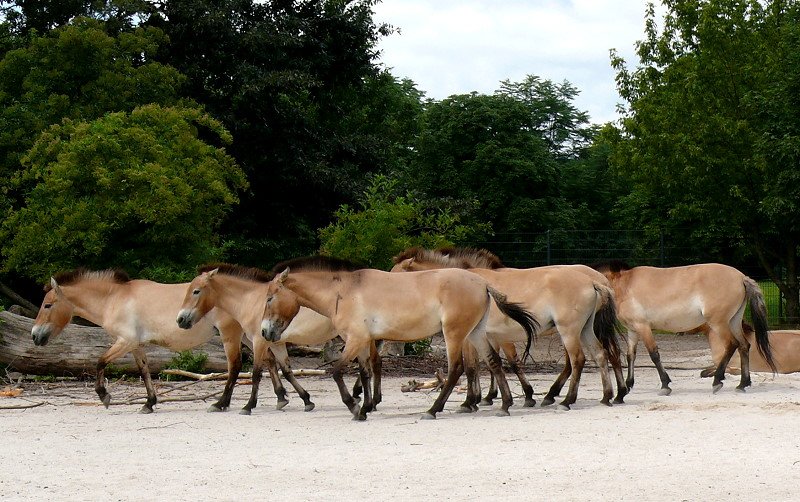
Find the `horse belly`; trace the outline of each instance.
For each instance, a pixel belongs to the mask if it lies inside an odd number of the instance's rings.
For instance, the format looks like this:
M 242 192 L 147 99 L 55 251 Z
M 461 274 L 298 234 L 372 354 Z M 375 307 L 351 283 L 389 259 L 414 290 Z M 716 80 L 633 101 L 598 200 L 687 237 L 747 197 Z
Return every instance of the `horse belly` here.
M 399 341 L 415 341 L 432 336 L 442 331 L 441 319 L 437 316 L 430 315 L 421 317 L 413 316 L 384 315 L 378 314 L 371 314 L 366 316 L 365 321 L 365 326 L 372 338 Z
M 677 332 L 688 331 L 704 324 L 706 320 L 700 307 L 693 302 L 669 305 L 649 306 L 638 305 L 636 309 L 636 317 L 637 317 L 654 329 L 672 332 Z

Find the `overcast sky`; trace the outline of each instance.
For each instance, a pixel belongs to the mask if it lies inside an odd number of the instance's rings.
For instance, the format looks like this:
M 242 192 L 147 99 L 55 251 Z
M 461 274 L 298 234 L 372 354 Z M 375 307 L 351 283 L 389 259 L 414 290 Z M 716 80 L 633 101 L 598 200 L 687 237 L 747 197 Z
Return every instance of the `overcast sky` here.
M 639 61 L 635 55 L 635 42 L 643 38 L 646 0 L 383 0 L 375 8 L 375 21 L 392 24 L 401 31 L 381 40 L 379 48 L 382 52 L 381 61 L 397 78 L 410 78 L 429 98 L 442 99 L 450 95 L 474 91 L 489 94 L 498 89 L 501 80 L 521 81 L 530 73 L 557 82 L 568 80 L 581 92 L 574 104 L 581 110 L 588 111 L 592 122 L 601 123 L 616 119 L 615 107 L 621 100 L 616 91 L 613 71 L 610 66 L 609 49 L 615 48 L 631 68 Z

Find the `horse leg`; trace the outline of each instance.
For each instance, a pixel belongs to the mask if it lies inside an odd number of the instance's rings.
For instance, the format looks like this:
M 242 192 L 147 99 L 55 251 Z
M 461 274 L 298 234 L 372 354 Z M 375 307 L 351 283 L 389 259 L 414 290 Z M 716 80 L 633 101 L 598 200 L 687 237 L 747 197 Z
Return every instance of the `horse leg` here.
M 749 341 L 745 336 L 741 326 L 741 313 L 734 317 L 729 332 L 736 344 L 738 348 L 740 359 L 740 384 L 736 387 L 737 391 L 744 392 L 746 388 L 751 385 L 750 368 L 749 353 L 751 345 Z M 742 314 L 745 309 L 742 306 Z
M 344 381 L 343 375 L 344 369 L 352 360 L 358 351 L 352 337 L 348 337 L 339 360 L 333 366 L 332 376 L 338 387 L 342 401 L 354 416 L 358 418 L 359 412 L 359 408 L 357 402 L 350 393 Z
M 575 337 L 562 340 L 570 358 L 570 365 L 572 369 L 569 388 L 567 394 L 562 402 L 558 405 L 559 409 L 569 410 L 571 405 L 576 403 L 579 384 L 585 362 L 585 356 L 581 347 L 580 341 Z M 561 336 L 564 337 L 564 332 Z
M 603 391 L 603 397 L 600 402 L 610 407 L 613 394 L 613 388 L 611 384 L 608 366 L 608 354 L 606 350 L 602 345 L 595 335 L 593 328 L 593 314 L 585 325 L 581 333 L 582 345 L 587 348 L 590 354 L 597 366 L 600 374 Z
M 465 371 L 467 379 L 467 394 L 465 400 L 456 411 L 458 413 L 471 413 L 477 411 L 477 404 L 480 400 L 480 390 L 478 368 L 479 370 L 479 363 L 477 359 L 477 353 L 471 344 L 465 343 L 462 352 L 464 360 Z
M 303 388 L 294 375 L 290 366 L 288 352 L 284 343 L 276 343 L 271 345 L 270 349 L 275 357 L 275 359 L 285 377 L 293 387 L 305 404 L 304 411 L 311 411 L 315 408 L 315 404 L 311 401 L 309 393 Z M 284 394 L 285 397 L 285 389 Z
M 111 399 L 111 395 L 106 391 L 105 384 L 104 371 L 107 365 L 135 348 L 135 345 L 122 338 L 118 338 L 112 346 L 98 359 L 95 390 L 104 406 L 108 409 Z
M 497 386 L 494 377 L 494 375 L 490 373 L 490 382 L 488 390 L 486 395 L 481 401 L 480 405 L 490 406 L 493 404 L 493 400 L 497 398 L 498 392 Z
M 523 407 L 533 407 L 537 403 L 533 397 L 533 389 L 519 363 L 518 356 L 514 343 L 510 343 L 503 345 L 503 351 L 507 358 L 511 370 L 516 374 L 525 395 L 525 401 Z
M 639 338 L 639 334 L 635 331 L 629 328 L 627 334 L 627 374 L 626 385 L 629 391 L 634 387 L 634 370 Z
M 464 372 L 464 364 L 460 352 L 451 358 L 448 351 L 448 376 L 439 394 L 431 407 L 426 413 L 421 416 L 422 419 L 435 419 L 437 413 L 442 411 L 447 400 L 458 380 Z
M 501 410 L 497 412 L 497 416 L 506 416 L 510 415 L 508 410 L 513 404 L 513 398 L 511 394 L 509 385 L 505 377 L 500 357 L 497 351 L 489 344 L 484 335 L 478 337 L 470 335 L 470 341 L 476 345 L 476 349 L 482 354 L 491 371 L 495 376 L 500 391 L 502 402 Z
M 555 401 L 555 397 L 559 396 L 564 385 L 572 371 L 572 367 L 569 355 L 565 348 L 565 365 L 562 371 L 556 379 L 545 396 L 542 401 L 541 406 L 547 406 L 553 404 Z
M 277 410 L 289 403 L 285 396 L 285 390 L 282 385 L 274 359 L 269 350 L 267 342 L 261 336 L 256 335 L 253 340 L 253 360 L 251 392 L 249 400 L 239 413 L 243 415 L 250 415 L 253 408 L 257 406 L 259 388 L 262 377 L 263 367 L 266 362 L 278 400 Z
M 242 354 L 241 350 L 242 336 L 241 330 L 236 323 L 236 326 L 219 326 L 220 335 L 222 339 L 227 361 L 228 375 L 224 389 L 222 394 L 218 401 L 209 407 L 208 412 L 216 412 L 225 411 L 229 408 L 232 396 L 232 393 L 242 367 Z
M 360 410 L 353 420 L 364 421 L 367 417 L 367 413 L 374 409 L 374 404 L 372 396 L 371 384 L 370 380 L 371 376 L 371 372 L 370 357 L 368 356 L 365 358 L 359 358 L 359 377 L 361 381 L 364 392 L 364 398 Z
M 658 348 L 650 326 L 642 325 L 639 331 L 640 335 L 659 374 L 661 382 L 661 388 L 658 393 L 660 395 L 666 396 L 671 394 L 672 390 L 669 386 L 671 380 L 662 365 Z
M 712 385 L 712 391 L 715 395 L 723 386 L 722 382 L 725 378 L 725 369 L 737 347 L 733 344 L 730 344 L 726 349 L 714 374 L 714 379 Z
M 617 386 L 617 394 L 613 402 L 616 404 L 620 404 L 624 403 L 624 397 L 628 394 L 629 390 L 626 383 L 621 366 L 621 362 L 619 357 L 611 358 L 611 363 L 614 373 Z
M 372 411 L 377 410 L 377 406 L 382 400 L 381 382 L 382 360 L 380 353 L 375 343 L 373 342 L 370 348 L 370 354 L 369 363 L 372 369 L 372 374 L 374 389 L 372 398 L 373 402 Z
M 147 361 L 146 355 L 144 351 L 141 347 L 138 347 L 131 352 L 139 370 L 146 388 L 147 396 L 146 402 L 140 410 L 140 413 L 145 414 L 149 414 L 153 412 L 153 406 L 157 403 L 157 398 Z

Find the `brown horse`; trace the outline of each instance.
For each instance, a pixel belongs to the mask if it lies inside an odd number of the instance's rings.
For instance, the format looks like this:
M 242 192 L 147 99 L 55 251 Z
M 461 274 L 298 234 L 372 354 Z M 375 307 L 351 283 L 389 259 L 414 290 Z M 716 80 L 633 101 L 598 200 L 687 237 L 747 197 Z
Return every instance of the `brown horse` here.
M 769 337 L 771 350 L 777 373 L 785 374 L 789 373 L 800 372 L 800 330 L 770 330 Z M 744 334 L 750 344 L 749 357 L 750 371 L 763 372 L 768 372 L 772 369 L 757 349 L 757 345 L 754 337 L 755 333 L 753 327 L 743 321 L 742 326 Z M 713 376 L 726 349 L 725 341 L 717 337 L 709 337 L 709 343 L 714 364 L 701 372 L 701 377 L 709 377 Z M 741 374 L 741 360 L 737 357 L 733 357 L 726 368 L 726 372 L 735 375 Z M 709 326 L 705 324 L 686 333 L 703 333 L 710 336 Z
M 755 342 L 766 363 L 774 372 L 775 368 L 769 341 L 765 307 L 763 295 L 757 283 L 734 268 L 714 263 L 667 268 L 641 266 L 632 268 L 621 262 L 615 261 L 594 266 L 608 277 L 615 291 L 619 318 L 628 330 L 628 388 L 634 385 L 634 365 L 639 337 L 643 340 L 659 374 L 662 385 L 660 393 L 668 396 L 670 379 L 663 367 L 652 330 L 656 329 L 674 332 L 688 331 L 704 324 L 708 325 L 711 338 L 718 338 L 725 347 L 719 359 L 712 386 L 714 394 L 721 389 L 726 367 L 737 347 L 741 361 L 741 379 L 737 389 L 742 391 L 751 384 L 749 364 L 750 343 L 742 331 L 742 317 L 749 302 L 755 328 Z
M 278 354 L 277 361 L 286 377 L 304 401 L 306 411 L 310 411 L 315 407 L 309 395 L 292 374 L 285 343 L 312 345 L 322 344 L 336 336 L 330 320 L 309 309 L 302 309 L 280 339 L 274 343 L 261 337 L 261 318 L 268 285 L 274 274 L 259 269 L 221 263 L 201 266 L 198 270 L 199 274 L 184 289 L 184 299 L 177 317 L 178 326 L 189 329 L 205 318 L 208 313 L 218 310 L 225 312 L 240 323 L 247 335 L 253 338 L 254 361 L 253 372 L 253 381 L 250 399 L 240 413 L 249 414 L 256 405 L 263 364 L 269 351 Z M 279 410 L 287 401 L 284 389 L 279 396 Z
M 544 330 L 555 329 L 560 334 L 567 356 L 565 369 L 556 380 L 543 400 L 543 405 L 552 404 L 571 374 L 570 386 L 566 397 L 559 406 L 566 409 L 576 401 L 578 386 L 585 361 L 584 346 L 598 364 L 604 391 L 601 402 L 609 405 L 613 393 L 608 372 L 607 360 L 613 359 L 619 368 L 619 350 L 615 332 L 615 317 L 613 309 L 613 293 L 608 286 L 591 278 L 592 274 L 580 271 L 578 267 L 566 266 L 525 269 L 505 268 L 497 257 L 488 251 L 465 248 L 448 248 L 437 250 L 411 248 L 394 257 L 393 271 L 430 270 L 445 267 L 464 267 L 483 278 L 493 287 L 503 291 L 513 301 L 521 304 L 535 316 Z M 502 347 L 512 369 L 518 376 L 525 393 L 527 406 L 533 404 L 532 389 L 518 363 L 515 343 L 526 340 L 519 327 L 509 323 L 492 308 L 487 326 L 487 337 L 494 347 Z M 627 391 L 620 367 L 617 380 L 619 392 L 615 401 L 621 403 Z M 607 322 L 596 323 L 596 312 L 609 307 Z M 491 404 L 492 392 L 491 388 L 486 400 Z
M 370 346 L 375 340 L 416 341 L 441 332 L 445 339 L 448 362 L 448 377 L 437 399 L 423 418 L 434 418 L 444 405 L 464 369 L 472 371 L 471 359 L 463 357 L 464 344 L 470 344 L 487 363 L 499 383 L 503 402 L 501 414 L 507 415 L 512 399 L 498 356 L 486 339 L 485 330 L 490 305 L 494 304 L 506 315 L 522 326 L 530 341 L 537 326 L 535 319 L 518 305 L 510 302 L 481 278 L 464 270 L 452 269 L 396 274 L 370 269 L 354 271 L 334 271 L 326 257 L 315 257 L 319 270 L 294 272 L 288 267 L 270 283 L 263 315 L 262 333 L 268 340 L 277 340 L 301 307 L 306 307 L 330 318 L 336 330 L 347 335 L 341 359 L 334 365 L 333 376 L 339 388 L 342 400 L 358 420 L 364 420 L 371 406 L 371 396 L 369 392 L 369 365 L 365 364 Z M 360 376 L 364 390 L 364 402 L 359 410 L 343 382 L 343 368 L 355 358 L 362 362 Z
M 233 389 L 241 367 L 241 343 L 242 329 L 236 321 L 222 312 L 214 311 L 206 320 L 187 332 L 178 328 L 174 323 L 173 315 L 179 304 L 187 284 L 162 284 L 145 280 L 131 280 L 126 273 L 116 270 L 93 271 L 80 269 L 56 275 L 45 288 L 46 294 L 32 329 L 33 342 L 38 346 L 46 345 L 50 338 L 57 337 L 75 314 L 100 326 L 114 338 L 114 344 L 98 359 L 95 389 L 104 406 L 109 407 L 111 396 L 105 388 L 104 370 L 108 364 L 130 352 L 134 357 L 147 390 L 147 401 L 139 412 L 151 413 L 157 401 L 143 345 L 151 343 L 177 351 L 186 350 L 207 342 L 218 330 L 223 341 L 228 363 L 228 377 L 223 394 L 208 411 L 222 411 L 229 407 Z

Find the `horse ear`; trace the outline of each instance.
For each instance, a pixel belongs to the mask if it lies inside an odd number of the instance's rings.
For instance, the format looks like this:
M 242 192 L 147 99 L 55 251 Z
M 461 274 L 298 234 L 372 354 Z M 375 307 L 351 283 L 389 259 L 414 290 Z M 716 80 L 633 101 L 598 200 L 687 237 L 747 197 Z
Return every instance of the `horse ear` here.
M 60 287 L 54 277 L 51 277 L 50 281 L 51 289 L 55 291 L 58 296 L 61 296 L 62 294 Z
M 412 258 L 409 258 L 403 262 L 402 262 L 401 266 L 403 270 L 408 271 L 410 270 L 414 262 L 415 258 L 411 257 Z
M 290 270 L 287 266 L 287 268 L 281 272 L 277 278 L 277 283 L 279 284 L 283 284 L 285 280 L 288 276 Z
M 219 268 L 215 268 L 207 273 L 207 276 L 209 279 L 215 275 L 219 270 Z

